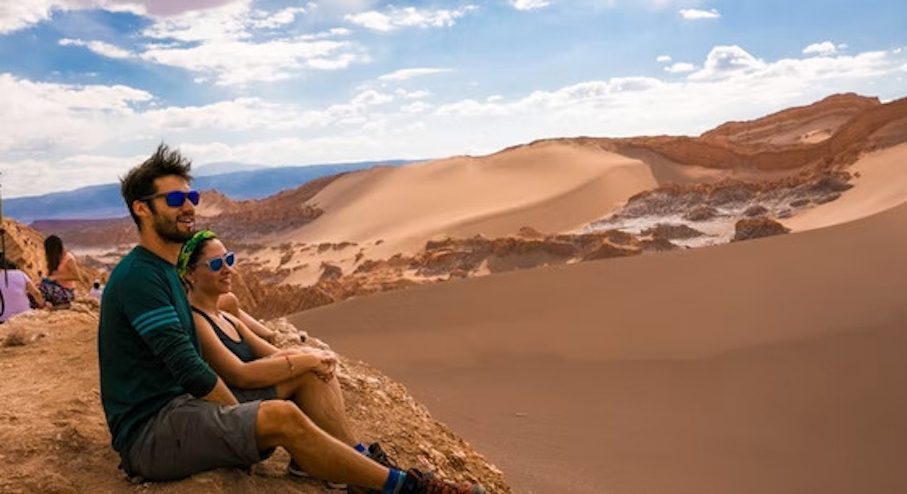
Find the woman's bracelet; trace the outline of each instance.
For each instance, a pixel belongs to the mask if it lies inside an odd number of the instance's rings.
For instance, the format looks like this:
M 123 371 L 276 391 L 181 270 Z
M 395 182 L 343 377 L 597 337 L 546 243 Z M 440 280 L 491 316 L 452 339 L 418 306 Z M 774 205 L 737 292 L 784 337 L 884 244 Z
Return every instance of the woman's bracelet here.
M 291 376 L 292 378 L 295 374 L 295 368 L 290 359 L 289 355 L 285 354 L 284 356 L 286 360 L 289 370 Z

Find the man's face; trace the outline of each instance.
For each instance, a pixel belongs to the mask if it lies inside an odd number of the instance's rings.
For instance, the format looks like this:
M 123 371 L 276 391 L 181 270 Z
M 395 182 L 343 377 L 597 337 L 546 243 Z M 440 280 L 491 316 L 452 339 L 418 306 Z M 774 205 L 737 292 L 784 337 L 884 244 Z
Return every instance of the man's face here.
M 165 197 L 160 196 L 149 200 L 149 206 L 151 210 L 151 217 L 152 227 L 158 236 L 167 242 L 182 244 L 191 238 L 194 233 L 195 217 L 195 207 L 187 198 L 180 207 L 168 207 Z M 188 183 L 179 176 L 163 176 L 155 180 L 157 194 L 164 194 L 175 191 L 181 191 L 186 192 L 190 190 Z

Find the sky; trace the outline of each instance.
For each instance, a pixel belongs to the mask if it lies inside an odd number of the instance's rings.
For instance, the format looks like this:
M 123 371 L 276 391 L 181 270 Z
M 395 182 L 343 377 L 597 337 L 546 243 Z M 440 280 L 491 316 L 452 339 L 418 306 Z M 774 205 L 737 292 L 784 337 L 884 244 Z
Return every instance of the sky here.
M 115 181 L 151 154 L 161 141 L 180 149 L 197 166 L 221 161 L 273 166 L 482 155 L 542 138 L 581 136 L 696 135 L 727 121 L 753 119 L 788 107 L 809 104 L 834 93 L 853 92 L 889 101 L 907 96 L 907 3 L 902 0 L 488 0 L 412 1 L 343 0 L 308 2 L 267 0 L 0 0 L 0 191 L 4 197 L 30 196 Z

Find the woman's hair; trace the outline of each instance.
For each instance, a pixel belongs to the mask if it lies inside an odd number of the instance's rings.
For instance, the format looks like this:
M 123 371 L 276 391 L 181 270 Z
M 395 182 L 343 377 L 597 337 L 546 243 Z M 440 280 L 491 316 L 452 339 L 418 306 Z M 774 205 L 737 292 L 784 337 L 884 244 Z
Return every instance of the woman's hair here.
M 183 246 L 178 257 L 177 268 L 179 275 L 187 289 L 191 287 L 185 276 L 189 269 L 197 263 L 201 254 L 208 242 L 217 238 L 215 234 L 209 230 L 202 230 L 193 235 Z
M 57 235 L 51 235 L 45 239 L 44 244 L 48 270 L 48 274 L 54 273 L 58 268 L 62 259 L 64 249 L 62 240 Z
M 0 253 L 0 269 L 9 270 L 17 270 L 18 266 L 11 260 L 4 255 Z

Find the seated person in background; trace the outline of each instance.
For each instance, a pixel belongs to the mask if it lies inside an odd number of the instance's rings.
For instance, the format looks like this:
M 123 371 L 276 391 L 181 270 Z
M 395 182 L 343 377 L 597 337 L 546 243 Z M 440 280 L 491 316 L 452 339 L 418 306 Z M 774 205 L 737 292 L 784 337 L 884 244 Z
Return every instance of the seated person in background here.
M 103 292 L 103 288 L 100 281 L 96 279 L 93 283 L 91 288 L 89 292 L 89 296 L 97 300 L 101 299 Z
M 39 287 L 45 300 L 51 303 L 54 308 L 61 309 L 69 307 L 75 296 L 76 282 L 83 279 L 74 255 L 64 248 L 62 240 L 57 235 L 51 235 L 45 239 L 44 244 L 48 270 L 48 276 L 42 279 Z
M 44 307 L 44 300 L 40 292 L 31 281 L 27 274 L 19 270 L 15 264 L 4 256 L 0 256 L 0 296 L 2 296 L 2 304 L 0 304 L 0 322 L 4 322 L 15 315 L 29 310 L 33 307 L 30 301 L 29 296 L 34 300 L 34 307 Z
M 223 293 L 218 299 L 217 304 L 218 309 L 233 315 L 243 323 L 253 332 L 258 336 L 270 343 L 274 343 L 276 336 L 276 332 L 267 327 L 258 320 L 240 308 L 238 299 L 235 294 L 231 292 Z

